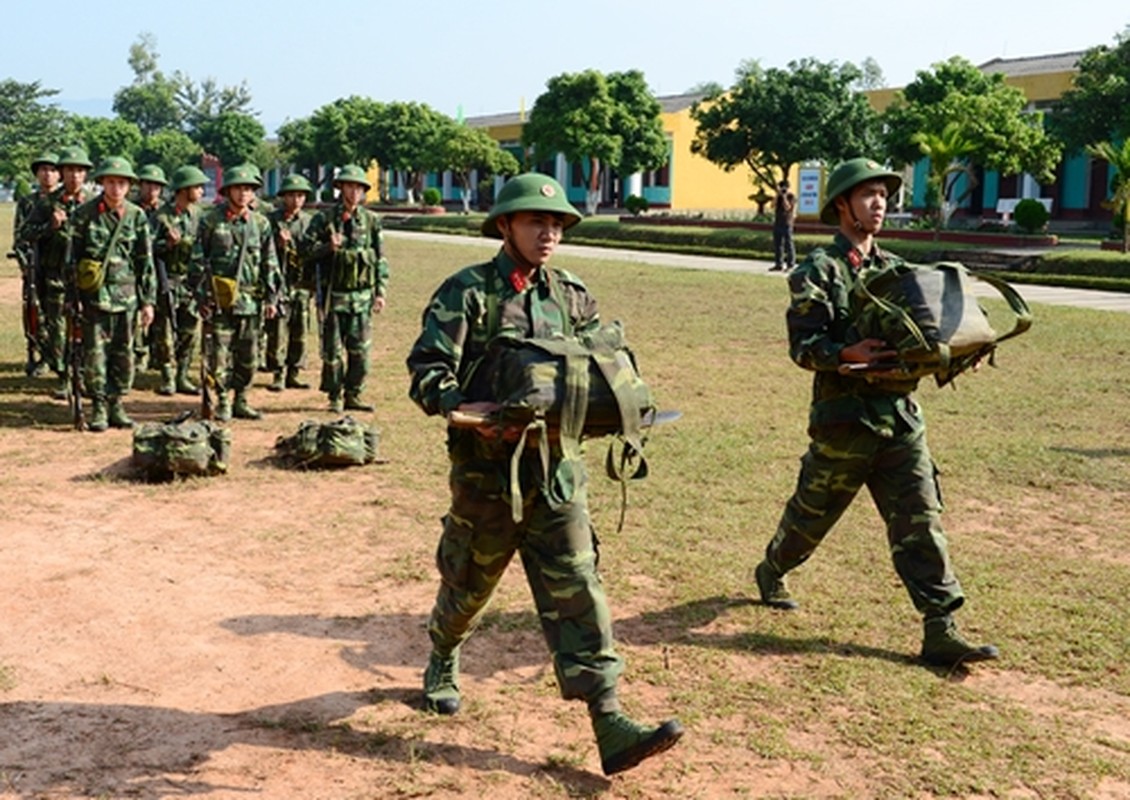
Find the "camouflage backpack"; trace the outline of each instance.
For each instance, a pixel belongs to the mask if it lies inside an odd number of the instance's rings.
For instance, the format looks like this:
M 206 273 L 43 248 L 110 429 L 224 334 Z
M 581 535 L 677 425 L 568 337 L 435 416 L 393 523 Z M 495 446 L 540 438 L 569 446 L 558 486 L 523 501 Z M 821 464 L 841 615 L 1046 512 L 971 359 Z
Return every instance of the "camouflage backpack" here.
M 294 435 L 277 438 L 275 448 L 280 459 L 289 466 L 307 468 L 354 466 L 372 463 L 378 460 L 379 432 L 375 428 L 362 424 L 348 415 L 332 422 L 322 423 L 315 420 L 305 420 Z
M 856 329 L 863 338 L 881 338 L 899 353 L 894 363 L 865 366 L 841 365 L 841 371 L 902 369 L 909 379 L 933 375 L 938 385 L 943 386 L 979 361 L 988 358 L 991 363 L 997 344 L 1027 331 L 1033 319 L 1025 300 L 1006 282 L 991 275 L 977 274 L 973 276 L 994 288 L 1005 300 L 1015 318 L 1011 330 L 1001 336 L 991 325 L 987 313 L 974 296 L 969 272 L 959 263 L 944 262 L 931 265 L 905 265 L 864 270 L 851 293 Z
M 145 423 L 134 430 L 132 462 L 149 480 L 167 480 L 176 477 L 217 475 L 227 471 L 231 450 L 231 430 L 207 421 L 189 419 L 189 413 L 170 421 Z

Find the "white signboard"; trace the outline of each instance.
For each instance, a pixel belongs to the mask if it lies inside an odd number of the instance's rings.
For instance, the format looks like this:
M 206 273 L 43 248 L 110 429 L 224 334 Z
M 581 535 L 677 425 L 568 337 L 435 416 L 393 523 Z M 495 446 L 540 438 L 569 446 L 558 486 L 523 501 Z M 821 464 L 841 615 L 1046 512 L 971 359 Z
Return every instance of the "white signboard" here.
M 798 170 L 798 215 L 804 215 L 815 216 L 819 214 L 820 206 L 821 174 L 822 169 L 814 167 L 803 167 Z

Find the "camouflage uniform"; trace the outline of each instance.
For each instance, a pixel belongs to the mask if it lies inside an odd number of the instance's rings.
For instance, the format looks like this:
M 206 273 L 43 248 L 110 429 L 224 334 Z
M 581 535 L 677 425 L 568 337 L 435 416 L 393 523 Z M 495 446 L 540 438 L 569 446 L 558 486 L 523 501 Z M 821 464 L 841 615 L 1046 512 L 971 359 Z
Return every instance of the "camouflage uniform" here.
M 201 221 L 193 251 L 189 282 L 205 297 L 215 298 L 214 287 L 206 286 L 205 275 L 208 267 L 215 278 L 234 280 L 238 286 L 234 304 L 227 308 L 215 307 L 212 323 L 215 339 L 212 361 L 208 367 L 216 382 L 219 395 L 218 416 L 224 419 L 228 405 L 227 389 L 235 389 L 237 409 L 252 381 L 256 365 L 260 317 L 264 305 L 275 305 L 281 289 L 281 278 L 269 222 L 265 216 L 248 208 L 236 216 L 225 203 L 209 211 Z M 225 185 L 232 184 L 225 176 Z
M 175 391 L 195 395 L 198 391 L 189 378 L 191 361 L 197 345 L 197 330 L 200 322 L 195 299 L 188 280 L 192 251 L 204 213 L 194 204 L 180 209 L 174 199 L 164 204 L 157 214 L 157 224 L 154 236 L 154 257 L 162 263 L 168 278 L 176 320 L 176 332 L 175 336 L 166 301 L 161 298 L 155 309 L 155 319 L 150 334 L 155 349 L 154 362 L 164 374 L 175 369 Z M 171 230 L 177 231 L 181 238 L 175 245 L 170 244 L 168 236 Z
M 562 697 L 614 701 L 614 688 L 624 665 L 614 648 L 610 614 L 597 569 L 597 543 L 587 509 L 585 463 L 564 459 L 559 443 L 552 444 L 548 487 L 543 482 L 537 447 L 528 447 L 521 459 L 524 517 L 518 525 L 512 521 L 509 470 L 514 445 L 488 441 L 471 430 L 448 428 L 452 499 L 436 556 L 442 580 L 428 628 L 435 650 L 451 653 L 471 634 L 515 550 L 520 554 L 553 658 Z M 580 332 L 600 327 L 596 303 L 579 280 L 564 271 L 541 268 L 529 286 L 516 286 L 512 279 L 515 264 L 502 252 L 492 261 L 463 269 L 440 285 L 424 314 L 422 331 L 407 360 L 411 378 L 410 396 L 427 414 L 444 414 L 466 401 L 490 399 L 488 390 L 470 380 L 493 333 L 524 338 L 562 336 L 568 328 Z M 498 331 L 489 330 L 488 295 L 497 298 Z
M 73 216 L 75 263 L 88 259 L 102 262 L 103 276 L 101 286 L 91 290 L 80 290 L 85 358 L 83 376 L 85 389 L 94 402 L 96 419 L 100 407 L 120 408 L 120 398 L 132 384 L 134 365 L 133 339 L 135 314 L 140 306 L 152 306 L 155 300 L 155 278 L 148 221 L 141 208 L 126 200 L 116 213 L 100 198 L 95 198 L 76 209 Z
M 67 249 L 72 227 L 69 223 L 55 229 L 52 216 L 57 208 L 64 210 L 70 221 L 79 206 L 91 200 L 91 194 L 84 189 L 72 195 L 61 187 L 47 198 L 41 198 L 29 214 L 23 226 L 23 238 L 38 243 L 40 258 L 40 293 L 42 338 L 41 357 L 50 369 L 62 378 L 66 369 L 65 359 L 67 332 L 67 323 L 65 311 L 66 295 L 65 271 Z
M 796 491 L 786 506 L 778 528 L 766 551 L 766 560 L 781 575 L 805 562 L 849 505 L 860 488 L 866 485 L 887 526 L 887 537 L 896 570 L 917 609 L 925 615 L 953 611 L 963 603 L 963 593 L 951 566 L 940 518 L 942 507 L 935 467 L 926 443 L 924 418 L 912 395 L 918 380 L 874 382 L 837 373 L 841 347 L 860 338 L 853 328 L 849 299 L 859 271 L 866 266 L 898 266 L 903 260 L 875 246 L 871 253 L 861 253 L 839 232 L 830 248 L 814 250 L 789 276 L 792 300 L 787 316 L 791 358 L 801 367 L 815 371 L 809 422 L 810 446 L 803 459 Z
M 281 385 L 282 371 L 286 369 L 286 385 L 296 389 L 298 372 L 306 367 L 306 348 L 305 339 L 310 317 L 311 281 L 301 249 L 314 215 L 301 209 L 287 219 L 285 207 L 272 210 L 268 215 L 276 241 L 276 249 L 282 266 L 285 291 L 285 317 L 281 314 L 266 322 L 266 368 L 275 374 L 277 383 Z M 283 228 L 290 232 L 290 243 L 284 243 L 278 235 Z
M 380 216 L 359 205 L 351 216 L 339 202 L 315 215 L 308 228 L 305 241 L 308 258 L 317 272 L 319 301 L 323 304 L 322 354 L 323 364 L 320 390 L 327 393 L 332 404 L 338 403 L 344 391 L 346 407 L 359 407 L 369 369 L 372 334 L 372 315 L 375 298 L 387 296 L 389 266 L 382 253 L 382 236 Z M 335 252 L 331 250 L 330 239 L 334 231 L 343 236 L 341 247 Z
M 40 243 L 27 226 L 37 206 L 47 201 L 53 190 L 44 192 L 41 183 L 37 183 L 35 190 L 19 199 L 15 205 L 13 223 L 13 249 L 20 254 L 21 262 L 21 269 L 25 269 L 25 264 L 35 263 L 34 274 L 25 276 L 33 284 L 35 292 L 34 304 L 30 311 L 34 318 L 41 321 L 43 317 L 42 306 L 40 299 L 43 289 Z M 26 370 L 28 375 L 38 374 L 47 367 L 42 355 L 46 350 L 47 326 L 40 322 L 28 352 L 29 358 Z M 49 165 L 57 169 L 58 156 L 53 153 L 43 153 L 32 163 L 31 168 L 38 180 L 38 172 L 41 166 Z

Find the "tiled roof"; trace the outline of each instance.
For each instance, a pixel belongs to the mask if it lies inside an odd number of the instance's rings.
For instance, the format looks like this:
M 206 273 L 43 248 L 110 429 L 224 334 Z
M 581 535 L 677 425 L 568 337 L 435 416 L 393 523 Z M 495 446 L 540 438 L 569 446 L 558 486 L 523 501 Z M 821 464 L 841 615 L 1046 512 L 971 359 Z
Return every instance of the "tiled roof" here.
M 487 115 L 476 116 L 466 118 L 466 123 L 469 127 L 482 128 L 520 124 L 522 120 L 519 111 Z M 703 98 L 706 94 L 700 92 L 660 97 L 656 98 L 660 104 L 662 113 L 674 113 L 684 110 Z
M 1010 76 L 1067 72 L 1076 70 L 1078 62 L 1085 51 L 1074 51 L 1063 53 L 1030 57 L 1010 58 L 997 58 L 980 65 L 979 69 L 986 73 L 1001 73 Z

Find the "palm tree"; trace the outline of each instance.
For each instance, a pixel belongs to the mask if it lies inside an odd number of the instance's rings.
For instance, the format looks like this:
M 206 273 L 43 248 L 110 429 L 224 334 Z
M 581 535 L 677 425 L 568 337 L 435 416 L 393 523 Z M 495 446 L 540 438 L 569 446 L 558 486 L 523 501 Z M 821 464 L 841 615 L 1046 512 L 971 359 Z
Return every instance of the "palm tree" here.
M 1105 160 L 1113 167 L 1114 173 L 1110 182 L 1111 197 L 1109 203 L 1114 210 L 1116 219 L 1120 213 L 1123 221 L 1123 237 L 1122 250 L 1124 254 L 1130 252 L 1130 137 L 1118 147 L 1107 141 L 1086 146 L 1085 151 L 1093 157 Z
M 945 226 L 954 210 L 973 191 L 977 184 L 975 173 L 971 167 L 964 159 L 975 151 L 975 145 L 964 133 L 960 124 L 955 121 L 945 125 L 939 133 L 929 132 L 919 132 L 911 138 L 930 163 L 927 183 L 929 191 L 938 204 L 937 231 Z M 952 197 L 961 174 L 967 175 L 968 180 L 966 190 L 957 198 Z

